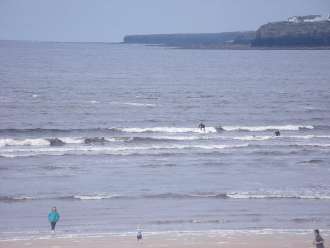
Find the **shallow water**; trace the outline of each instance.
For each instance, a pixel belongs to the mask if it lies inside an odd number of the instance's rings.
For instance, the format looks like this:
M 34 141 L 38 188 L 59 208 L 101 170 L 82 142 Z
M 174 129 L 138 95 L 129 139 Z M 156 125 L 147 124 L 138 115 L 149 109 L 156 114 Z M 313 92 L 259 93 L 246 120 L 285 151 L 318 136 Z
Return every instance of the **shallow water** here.
M 46 215 L 52 205 L 57 205 L 62 217 L 57 230 L 64 233 L 99 232 L 126 232 L 134 230 L 139 225 L 150 231 L 236 229 L 289 229 L 330 228 L 330 166 L 330 90 L 329 51 L 237 51 L 215 50 L 184 50 L 128 45 L 77 43 L 2 42 L 0 47 L 0 190 L 1 236 L 49 231 Z M 196 128 L 201 120 L 207 125 L 205 132 Z M 276 138 L 274 133 L 278 128 L 282 135 Z

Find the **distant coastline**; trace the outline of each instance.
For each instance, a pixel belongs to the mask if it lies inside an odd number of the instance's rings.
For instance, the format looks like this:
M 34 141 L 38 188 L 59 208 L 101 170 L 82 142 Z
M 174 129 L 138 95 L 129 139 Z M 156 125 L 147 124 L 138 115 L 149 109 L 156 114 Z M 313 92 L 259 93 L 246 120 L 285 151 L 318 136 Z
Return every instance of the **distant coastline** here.
M 172 34 L 126 35 L 123 41 L 124 44 L 134 44 L 153 45 L 170 47 L 184 49 L 211 49 L 254 50 L 264 50 L 268 49 L 281 50 L 330 50 L 330 16 L 324 17 L 317 15 L 311 15 L 307 16 L 301 16 L 291 17 L 286 21 L 274 22 L 263 25 L 255 31 L 224 32 L 220 33 Z

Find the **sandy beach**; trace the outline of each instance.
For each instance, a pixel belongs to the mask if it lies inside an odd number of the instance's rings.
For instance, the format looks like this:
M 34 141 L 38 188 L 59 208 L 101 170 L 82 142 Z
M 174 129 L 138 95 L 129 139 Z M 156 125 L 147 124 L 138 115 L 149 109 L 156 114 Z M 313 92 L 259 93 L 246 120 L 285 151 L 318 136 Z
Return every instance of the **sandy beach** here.
M 309 234 L 307 231 L 295 232 L 267 231 L 233 231 L 185 232 L 145 233 L 143 241 L 137 242 L 133 234 L 126 235 L 114 234 L 103 234 L 83 236 L 68 235 L 66 236 L 55 235 L 36 238 L 16 240 L 4 240 L 0 241 L 0 248 L 20 248 L 25 247 L 42 248 L 46 247 L 53 248 L 87 248 L 91 247 L 96 248 L 102 248 L 115 247 L 120 248 L 143 247 L 151 247 L 155 248 L 159 247 L 184 248 L 184 247 L 197 248 L 203 247 L 208 248 L 214 247 L 235 248 L 251 247 L 256 248 L 298 248 L 303 247 L 312 248 L 313 235 L 312 230 Z M 328 231 L 321 233 L 326 241 L 330 235 Z

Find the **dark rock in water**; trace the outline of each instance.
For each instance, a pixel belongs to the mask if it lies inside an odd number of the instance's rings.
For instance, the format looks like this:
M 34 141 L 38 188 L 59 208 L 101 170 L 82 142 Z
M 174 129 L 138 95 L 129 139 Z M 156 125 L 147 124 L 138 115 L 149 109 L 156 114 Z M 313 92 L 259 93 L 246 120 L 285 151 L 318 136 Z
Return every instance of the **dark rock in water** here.
M 61 140 L 57 138 L 52 138 L 54 139 L 49 139 L 50 145 L 53 146 L 61 146 L 66 145 L 64 144 L 66 143 Z
M 84 141 L 85 144 L 91 144 L 100 143 L 102 144 L 106 142 L 106 139 L 103 137 L 99 138 L 101 137 L 95 137 L 91 138 L 86 138 Z

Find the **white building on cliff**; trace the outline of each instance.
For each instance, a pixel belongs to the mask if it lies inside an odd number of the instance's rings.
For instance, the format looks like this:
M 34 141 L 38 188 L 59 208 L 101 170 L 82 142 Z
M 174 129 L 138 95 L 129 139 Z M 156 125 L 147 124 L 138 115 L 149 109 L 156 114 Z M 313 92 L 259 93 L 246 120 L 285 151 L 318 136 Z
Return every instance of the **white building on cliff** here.
M 320 15 L 314 15 L 300 16 L 296 16 L 290 17 L 288 18 L 288 22 L 296 23 L 311 22 L 329 21 L 330 21 L 330 13 L 327 17 Z

